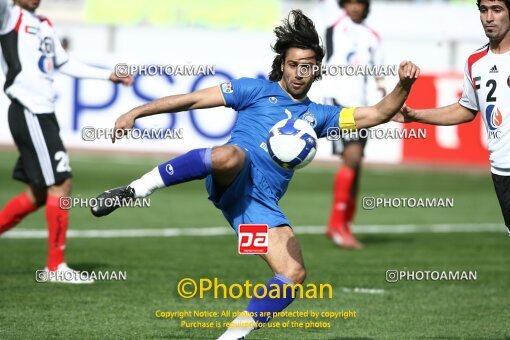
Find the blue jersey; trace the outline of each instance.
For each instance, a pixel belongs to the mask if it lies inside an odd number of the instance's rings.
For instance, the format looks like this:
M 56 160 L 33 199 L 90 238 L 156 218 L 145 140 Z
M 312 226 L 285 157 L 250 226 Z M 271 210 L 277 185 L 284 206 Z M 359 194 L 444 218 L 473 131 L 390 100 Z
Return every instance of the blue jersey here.
M 276 123 L 287 118 L 302 119 L 310 123 L 319 138 L 326 136 L 329 127 L 339 127 L 340 112 L 343 107 L 318 104 L 313 102 L 307 98 L 302 101 L 293 100 L 289 94 L 282 89 L 278 82 L 259 79 L 241 78 L 220 85 L 226 106 L 236 110 L 238 114 L 230 139 L 227 144 L 236 144 L 249 152 L 252 163 L 264 176 L 272 195 L 278 200 L 283 196 L 295 171 L 282 168 L 273 161 L 268 154 L 266 142 L 270 130 Z

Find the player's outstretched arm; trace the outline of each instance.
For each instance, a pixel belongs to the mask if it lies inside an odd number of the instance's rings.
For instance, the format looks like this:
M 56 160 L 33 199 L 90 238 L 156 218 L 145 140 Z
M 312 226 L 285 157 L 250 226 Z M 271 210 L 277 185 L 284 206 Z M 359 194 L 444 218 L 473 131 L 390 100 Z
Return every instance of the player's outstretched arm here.
M 88 65 L 77 60 L 73 58 L 68 58 L 66 62 L 58 66 L 60 72 L 69 76 L 77 78 L 86 79 L 92 79 L 109 80 L 115 83 L 119 83 L 125 86 L 130 86 L 133 82 L 134 78 L 130 75 L 123 77 L 119 77 L 113 72 L 109 70 Z
M 137 107 L 122 115 L 116 120 L 114 130 L 124 130 L 131 129 L 134 125 L 135 120 L 139 118 L 163 113 L 187 111 L 194 109 L 201 109 L 217 107 L 226 105 L 225 104 L 223 96 L 218 86 L 211 87 L 186 94 L 167 96 Z M 114 138 L 117 133 L 113 133 Z
M 354 120 L 357 128 L 367 128 L 381 124 L 390 121 L 393 116 L 401 109 L 410 92 L 411 88 L 413 84 L 420 74 L 420 70 L 416 65 L 409 61 L 404 61 L 400 64 L 399 71 L 399 81 L 391 93 L 384 97 L 380 102 L 373 106 L 367 107 L 359 107 L 354 110 Z
M 400 123 L 417 122 L 435 125 L 456 125 L 471 121 L 475 118 L 477 113 L 475 110 L 471 110 L 457 103 L 451 105 L 434 109 L 414 110 L 405 105 L 402 108 L 399 113 L 394 116 L 392 120 Z

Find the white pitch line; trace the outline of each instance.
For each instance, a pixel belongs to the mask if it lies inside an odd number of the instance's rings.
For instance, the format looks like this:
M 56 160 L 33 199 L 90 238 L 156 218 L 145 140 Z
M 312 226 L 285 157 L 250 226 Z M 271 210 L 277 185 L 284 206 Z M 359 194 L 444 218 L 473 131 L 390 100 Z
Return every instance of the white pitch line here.
M 342 287 L 342 291 L 344 292 L 351 293 L 370 294 L 384 294 L 385 292 L 385 290 L 384 289 L 364 288 L 357 287 L 353 288 Z
M 221 227 L 191 228 L 140 229 L 103 229 L 81 230 L 70 230 L 66 233 L 68 238 L 129 238 L 152 237 L 170 237 L 191 236 L 200 237 L 213 236 L 234 235 L 233 230 L 226 225 Z M 355 233 L 366 234 L 396 234 L 419 233 L 448 233 L 493 232 L 506 233 L 506 226 L 498 224 L 439 224 L 425 225 L 410 224 L 406 225 L 359 225 L 352 228 Z M 47 230 L 21 229 L 14 229 L 1 236 L 1 238 L 20 239 L 42 239 L 47 238 Z M 325 230 L 325 226 L 297 226 L 292 228 L 298 234 L 323 234 Z

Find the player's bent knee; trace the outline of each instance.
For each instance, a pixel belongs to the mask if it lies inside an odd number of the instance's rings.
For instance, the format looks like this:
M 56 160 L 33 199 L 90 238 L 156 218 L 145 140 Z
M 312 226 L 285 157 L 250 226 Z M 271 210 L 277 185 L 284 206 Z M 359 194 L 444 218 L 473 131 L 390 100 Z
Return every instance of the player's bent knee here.
M 224 172 L 239 171 L 242 167 L 244 163 L 245 154 L 240 148 L 232 145 L 228 145 L 224 146 L 218 147 L 212 149 L 212 155 L 211 153 L 213 170 L 218 171 Z
M 48 190 L 48 194 L 59 197 L 68 196 L 71 194 L 72 186 L 72 182 L 70 178 L 67 178 L 62 182 L 49 187 Z
M 343 158 L 344 165 L 353 169 L 357 169 L 361 164 L 362 160 L 362 157 L 361 156 L 345 155 Z
M 345 166 L 355 169 L 355 168 L 359 167 L 362 161 L 363 157 L 363 148 L 361 144 L 349 144 L 345 149 L 342 155 L 342 159 L 344 163 Z
M 287 269 L 282 272 L 283 276 L 284 275 L 295 283 L 297 284 L 301 284 L 305 281 L 306 277 L 306 271 L 304 267 L 300 265 L 299 266 L 295 266 Z
M 38 207 L 42 207 L 46 204 L 47 194 L 45 187 L 44 189 L 33 187 L 28 187 L 26 191 L 26 193 L 30 201 Z
M 358 170 L 361 164 L 361 162 L 359 161 L 344 161 L 344 166 L 345 166 L 352 169 L 356 171 Z

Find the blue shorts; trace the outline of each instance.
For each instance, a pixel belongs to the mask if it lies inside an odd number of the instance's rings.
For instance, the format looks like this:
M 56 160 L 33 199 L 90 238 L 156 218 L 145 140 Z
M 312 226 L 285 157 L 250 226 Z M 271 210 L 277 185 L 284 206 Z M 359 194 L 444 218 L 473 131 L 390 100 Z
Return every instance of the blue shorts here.
M 206 187 L 209 194 L 209 198 L 217 208 L 221 210 L 223 214 L 237 234 L 239 224 L 266 224 L 271 228 L 290 224 L 278 205 L 278 201 L 272 192 L 263 175 L 252 162 L 248 151 L 245 151 L 246 155 L 244 167 L 235 180 L 226 190 L 221 196 L 218 195 L 216 186 L 211 175 L 207 176 L 206 181 Z

